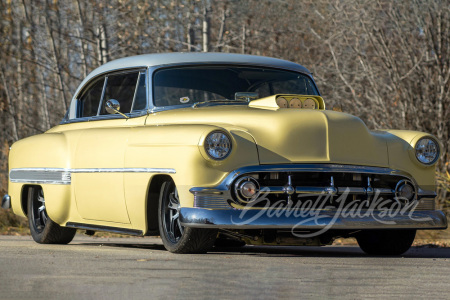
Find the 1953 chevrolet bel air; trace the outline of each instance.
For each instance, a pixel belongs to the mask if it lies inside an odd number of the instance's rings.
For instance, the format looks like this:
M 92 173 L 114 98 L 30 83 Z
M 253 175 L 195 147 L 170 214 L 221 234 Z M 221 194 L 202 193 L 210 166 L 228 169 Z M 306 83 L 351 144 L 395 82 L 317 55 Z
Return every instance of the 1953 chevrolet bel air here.
M 28 218 L 32 236 L 37 243 L 69 243 L 79 228 L 92 235 L 95 231 L 108 231 L 134 235 L 160 235 L 167 250 L 176 253 L 205 252 L 215 244 L 328 245 L 337 237 L 355 237 L 365 253 L 380 255 L 401 254 L 409 249 L 418 229 L 443 229 L 447 227 L 446 215 L 435 209 L 435 166 L 440 154 L 440 145 L 434 136 L 419 132 L 398 130 L 370 131 L 358 117 L 326 109 L 310 71 L 297 63 L 271 58 L 246 55 L 211 53 L 173 53 L 144 55 L 115 60 L 96 69 L 81 83 L 62 122 L 47 132 L 13 143 L 9 158 L 9 194 L 3 197 L 2 206 Z

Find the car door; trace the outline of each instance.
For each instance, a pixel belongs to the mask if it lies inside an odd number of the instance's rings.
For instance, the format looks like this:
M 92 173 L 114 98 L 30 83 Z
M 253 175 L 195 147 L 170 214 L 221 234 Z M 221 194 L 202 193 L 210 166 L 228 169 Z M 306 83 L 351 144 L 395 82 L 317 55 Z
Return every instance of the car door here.
M 131 128 L 139 124 L 119 114 L 109 114 L 105 108 L 108 100 L 114 99 L 120 102 L 120 112 L 128 116 L 132 116 L 134 112 L 145 109 L 146 105 L 145 80 L 145 72 L 141 71 L 126 72 L 107 74 L 104 79 L 100 100 L 90 99 L 88 93 L 81 95 L 78 112 L 81 118 L 88 118 L 78 139 L 72 165 L 72 181 L 78 212 L 83 219 L 128 224 L 130 223 L 126 207 L 123 182 L 124 176 L 124 157 L 127 143 Z M 95 103 L 99 104 L 95 112 Z M 99 95 L 98 90 L 94 95 Z M 142 118 L 142 126 L 144 122 Z

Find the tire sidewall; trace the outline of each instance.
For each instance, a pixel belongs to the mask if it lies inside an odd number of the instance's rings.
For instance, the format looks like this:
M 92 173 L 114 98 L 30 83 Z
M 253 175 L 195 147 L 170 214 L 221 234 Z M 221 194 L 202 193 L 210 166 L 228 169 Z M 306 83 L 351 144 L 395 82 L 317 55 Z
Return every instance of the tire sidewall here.
M 41 192 L 42 187 L 35 186 L 30 188 L 28 192 L 27 206 L 28 212 L 28 221 L 31 235 L 35 242 L 43 244 L 67 244 L 71 242 L 74 237 L 76 233 L 76 229 L 63 227 L 52 221 L 50 217 L 47 214 L 47 219 L 43 230 L 39 232 L 36 226 L 34 219 L 34 209 L 33 211 L 34 200 L 38 197 L 40 190 Z
M 48 231 L 49 223 L 50 219 L 47 219 L 47 223 L 45 225 L 44 229 L 41 231 L 38 230 L 36 226 L 34 218 L 35 218 L 34 211 L 33 206 L 34 208 L 34 200 L 37 196 L 40 190 L 40 188 L 36 187 L 31 187 L 29 192 L 28 193 L 27 205 L 28 215 L 28 220 L 30 231 L 31 234 L 34 240 L 39 243 L 43 243 L 44 242 L 44 238 L 46 234 L 46 231 Z
M 175 243 L 169 239 L 164 220 L 164 207 L 171 191 L 176 187 L 174 181 L 168 181 L 162 184 L 159 201 L 158 210 L 158 219 L 160 234 L 160 236 L 166 249 L 173 253 L 204 253 L 213 247 L 217 234 L 217 229 L 201 229 L 197 228 L 183 227 L 183 232 L 181 237 Z
M 169 235 L 166 229 L 165 218 L 165 209 L 166 202 L 171 191 L 171 190 L 175 185 L 173 181 L 167 181 L 163 183 L 161 190 L 158 208 L 158 218 L 159 218 L 158 222 L 159 226 L 160 236 L 166 249 L 172 252 L 178 252 L 180 246 L 184 244 L 185 240 L 188 235 L 189 228 L 184 228 L 184 232 L 180 238 L 176 243 L 172 242 L 168 235 Z

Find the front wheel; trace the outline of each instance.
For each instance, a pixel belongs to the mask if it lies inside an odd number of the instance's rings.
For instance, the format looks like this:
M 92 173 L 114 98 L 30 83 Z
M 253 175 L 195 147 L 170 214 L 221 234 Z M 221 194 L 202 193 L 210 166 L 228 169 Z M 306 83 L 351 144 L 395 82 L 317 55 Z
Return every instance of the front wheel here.
M 28 193 L 28 201 L 27 205 L 28 211 L 28 220 L 31 234 L 33 238 L 37 243 L 46 244 L 67 244 L 72 241 L 76 232 L 76 229 L 62 227 L 51 220 L 47 214 L 44 195 L 41 187 L 31 187 Z
M 400 255 L 408 251 L 412 244 L 414 240 L 416 234 L 416 230 L 367 230 L 359 233 L 356 237 L 358 243 L 361 249 L 366 253 L 372 255 Z
M 164 245 L 167 250 L 173 253 L 205 253 L 213 246 L 217 235 L 217 230 L 211 229 L 202 229 L 185 227 L 180 224 L 180 203 L 177 190 L 174 181 L 166 181 L 162 186 L 159 202 L 159 225 L 160 235 Z

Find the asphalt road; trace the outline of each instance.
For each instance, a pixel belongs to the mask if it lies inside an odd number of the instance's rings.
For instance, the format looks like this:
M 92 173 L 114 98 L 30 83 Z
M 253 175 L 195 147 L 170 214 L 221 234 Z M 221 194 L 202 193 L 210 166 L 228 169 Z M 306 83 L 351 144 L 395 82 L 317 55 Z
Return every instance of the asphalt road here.
M 33 242 L 31 237 L 0 236 L 0 299 L 163 299 L 267 299 L 282 298 L 305 299 L 344 298 L 348 299 L 375 298 L 432 298 L 441 299 L 450 297 L 450 248 L 413 248 L 402 257 L 370 257 L 362 253 L 358 247 L 338 246 L 316 247 L 257 247 L 247 246 L 242 248 L 220 249 L 201 255 L 174 255 L 164 250 L 158 238 L 99 238 L 77 235 L 70 245 L 41 245 Z

